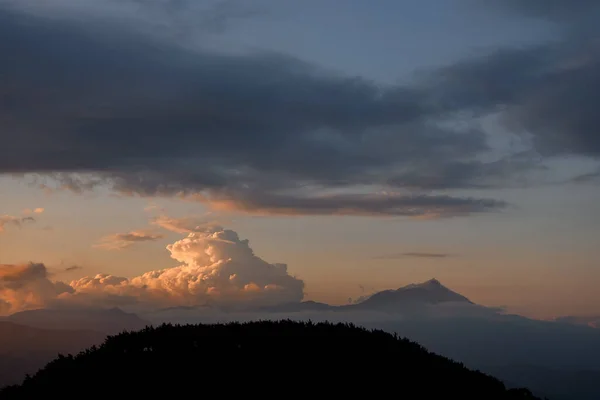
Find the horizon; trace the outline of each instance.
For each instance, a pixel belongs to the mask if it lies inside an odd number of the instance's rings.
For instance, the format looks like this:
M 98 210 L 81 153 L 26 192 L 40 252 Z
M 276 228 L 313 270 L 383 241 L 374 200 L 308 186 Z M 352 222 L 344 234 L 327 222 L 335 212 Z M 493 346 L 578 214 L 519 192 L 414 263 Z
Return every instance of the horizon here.
M 314 301 L 334 305 L 353 304 L 372 294 L 434 279 L 478 305 L 535 319 L 600 316 L 600 209 L 599 70 L 598 48 L 600 5 L 593 2 L 493 1 L 483 4 L 469 0 L 348 1 L 342 5 L 335 1 L 215 0 L 180 1 L 96 0 L 0 0 L 0 37 L 0 51 L 7 56 L 0 69 L 0 207 L 0 317 L 32 309 L 76 307 L 159 310 L 170 307 L 197 307 L 206 304 L 255 307 Z

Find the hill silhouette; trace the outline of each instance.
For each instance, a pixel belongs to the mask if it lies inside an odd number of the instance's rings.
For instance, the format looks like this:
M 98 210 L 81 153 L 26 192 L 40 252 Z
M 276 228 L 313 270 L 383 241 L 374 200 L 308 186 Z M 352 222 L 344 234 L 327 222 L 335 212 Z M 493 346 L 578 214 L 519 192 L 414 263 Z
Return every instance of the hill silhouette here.
M 284 320 L 275 322 L 259 322 L 206 325 L 163 325 L 111 336 L 99 347 L 93 347 L 75 356 L 59 356 L 32 377 L 27 377 L 21 385 L 4 388 L 0 393 L 1 399 L 59 398 L 106 397 L 119 398 L 185 394 L 201 397 L 210 395 L 229 396 L 258 396 L 270 398 L 296 396 L 330 396 L 335 399 L 344 396 L 396 396 L 400 398 L 446 398 L 488 400 L 536 399 L 526 389 L 506 390 L 503 384 L 495 378 L 467 369 L 463 365 L 429 352 L 417 344 L 382 331 L 371 331 L 349 324 L 305 323 Z

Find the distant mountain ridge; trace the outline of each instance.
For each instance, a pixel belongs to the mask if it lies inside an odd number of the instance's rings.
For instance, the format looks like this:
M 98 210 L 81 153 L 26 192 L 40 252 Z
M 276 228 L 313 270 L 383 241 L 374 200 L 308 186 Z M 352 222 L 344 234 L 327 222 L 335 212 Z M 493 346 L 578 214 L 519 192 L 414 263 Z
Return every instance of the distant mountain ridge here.
M 402 310 L 404 308 L 411 306 L 425 304 L 437 304 L 449 302 L 453 302 L 473 304 L 469 299 L 449 289 L 443 285 L 436 278 L 431 280 L 417 284 L 410 284 L 395 290 L 386 290 L 378 292 L 370 296 L 361 302 L 345 307 L 351 307 L 355 309 L 383 310 L 388 311 Z
M 128 313 L 118 308 L 110 309 L 38 309 L 19 312 L 8 316 L 3 320 L 15 323 L 41 329 L 57 330 L 90 330 L 110 334 L 118 333 L 124 330 L 140 330 L 151 323 L 132 313 Z
M 564 317 L 559 317 L 554 320 L 556 322 L 569 324 L 576 325 L 583 325 L 591 327 L 591 328 L 600 329 L 600 316 L 562 316 Z
M 370 311 L 403 312 L 418 306 L 434 305 L 444 303 L 458 303 L 474 305 L 469 299 L 449 289 L 435 278 L 424 282 L 415 284 L 410 284 L 397 289 L 385 290 L 374 293 L 358 303 L 345 305 L 335 306 L 324 303 L 312 301 L 306 301 L 298 303 L 290 303 L 274 306 L 261 308 L 261 311 L 278 312 L 326 311 Z
M 296 302 L 258 309 L 241 304 L 237 307 L 219 308 L 214 305 L 194 306 L 180 306 L 148 311 L 137 315 L 118 309 L 49 309 L 20 312 L 7 317 L 0 317 L 0 386 L 18 381 L 27 372 L 34 372 L 58 352 L 66 353 L 83 349 L 87 343 L 99 344 L 107 334 L 114 334 L 125 330 L 136 331 L 148 325 L 156 326 L 166 322 L 178 324 L 280 319 L 340 322 L 352 322 L 368 327 L 393 332 L 417 341 L 432 351 L 450 358 L 464 362 L 471 367 L 505 379 L 512 385 L 525 386 L 555 400 L 600 400 L 600 389 L 592 384 L 600 372 L 600 337 L 597 330 L 588 326 L 594 318 L 573 317 L 544 321 L 504 313 L 502 309 L 491 308 L 475 304 L 465 297 L 449 289 L 434 278 L 425 282 L 407 285 L 396 289 L 380 291 L 355 304 L 336 306 L 314 301 Z M 513 373 L 513 366 L 530 365 L 535 366 L 522 373 Z M 578 381 L 577 391 L 572 387 Z M 567 397 L 560 394 L 573 393 Z M 51 351 L 41 352 L 46 347 Z

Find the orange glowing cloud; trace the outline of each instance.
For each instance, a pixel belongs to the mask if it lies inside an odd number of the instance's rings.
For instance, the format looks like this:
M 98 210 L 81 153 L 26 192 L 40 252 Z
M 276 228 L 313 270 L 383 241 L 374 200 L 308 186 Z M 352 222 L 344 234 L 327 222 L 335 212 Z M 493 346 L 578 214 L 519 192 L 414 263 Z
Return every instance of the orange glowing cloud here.
M 102 274 L 76 279 L 68 285 L 50 280 L 44 264 L 30 264 L 18 266 L 6 266 L 0 269 L 0 314 L 38 307 L 61 305 L 115 306 L 136 304 L 141 307 L 197 306 L 202 305 L 268 305 L 301 301 L 304 295 L 304 282 L 290 275 L 285 264 L 269 263 L 254 254 L 247 240 L 241 240 L 236 232 L 218 227 L 210 227 L 201 232 L 191 232 L 186 237 L 167 246 L 172 258 L 181 263 L 175 267 L 151 271 L 132 278 Z

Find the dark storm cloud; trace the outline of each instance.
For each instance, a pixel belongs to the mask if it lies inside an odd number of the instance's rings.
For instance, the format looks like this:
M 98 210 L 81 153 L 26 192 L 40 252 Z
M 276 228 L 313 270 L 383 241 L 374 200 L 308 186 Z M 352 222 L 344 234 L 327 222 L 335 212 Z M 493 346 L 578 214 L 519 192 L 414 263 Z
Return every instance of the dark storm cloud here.
M 548 156 L 569 154 L 600 156 L 599 121 L 595 105 L 600 103 L 598 43 L 568 29 L 561 40 L 524 48 L 506 48 L 440 68 L 411 86 L 379 86 L 365 79 L 339 76 L 293 58 L 273 53 L 228 54 L 184 48 L 170 39 L 94 18 L 47 18 L 0 7 L 0 36 L 10 39 L 0 42 L 0 52 L 7 55 L 0 67 L 0 115 L 2 147 L 0 161 L 0 173 L 37 173 L 55 178 L 63 188 L 81 192 L 106 184 L 118 192 L 133 195 L 187 195 L 226 208 L 235 208 L 249 212 L 384 215 L 454 215 L 503 207 L 505 203 L 475 199 L 453 199 L 446 196 L 324 195 L 329 189 L 342 190 L 365 186 L 432 194 L 431 190 L 496 188 L 521 184 L 520 176 L 540 167 L 536 153 Z M 531 135 L 535 150 L 485 162 L 480 156 L 489 150 L 486 137 L 478 127 L 451 129 L 445 123 L 495 113 L 512 132 Z M 146 12 L 170 16 L 188 11 L 191 3 L 143 1 L 138 4 Z M 535 2 L 503 4 L 521 15 L 548 18 L 569 13 L 541 7 Z M 213 10 L 205 15 L 235 16 L 239 9 L 229 4 L 220 12 Z M 582 11 L 582 1 L 571 14 L 580 19 L 595 12 L 593 6 Z M 565 17 L 565 25 L 577 25 Z
M 600 44 L 588 41 L 572 42 L 568 41 L 530 48 L 504 49 L 477 59 L 465 60 L 452 66 L 436 71 L 436 75 L 429 80 L 430 92 L 441 112 L 449 110 L 469 110 L 479 113 L 502 112 L 503 123 L 515 132 L 531 134 L 537 151 L 544 155 L 575 154 L 595 157 L 600 155 L 600 136 L 597 131 L 600 124 L 600 114 L 596 111 L 600 101 Z
M 203 32 L 223 32 L 232 21 L 246 18 L 263 14 L 264 10 L 243 0 L 220 0 L 214 1 L 178 0 L 110 0 L 115 6 L 134 5 L 137 12 L 141 12 L 157 21 L 162 23 L 165 29 L 170 30 L 180 35 L 199 30 Z
M 439 218 L 459 216 L 505 208 L 507 204 L 501 201 L 489 199 L 461 198 L 441 195 L 409 195 L 375 194 L 371 195 L 357 194 L 343 194 L 315 197 L 285 196 L 241 196 L 225 196 L 225 198 L 211 198 L 211 203 L 214 207 L 222 209 L 232 209 L 263 214 L 281 214 L 285 215 L 304 214 L 318 215 L 325 214 L 354 215 L 365 215 L 369 216 L 386 215 Z
M 3 41 L 0 50 L 11 57 L 0 67 L 9 84 L 4 87 L 2 122 L 15 134 L 1 161 L 0 167 L 6 171 L 69 170 L 89 170 L 146 167 L 149 161 L 160 170 L 187 169 L 191 159 L 205 158 L 205 165 L 216 165 L 206 175 L 190 177 L 196 181 L 206 181 L 208 186 L 221 184 L 229 169 L 287 167 L 295 171 L 301 167 L 300 175 L 315 173 L 327 162 L 335 171 L 336 163 L 380 164 L 376 154 L 362 152 L 359 142 L 366 129 L 391 126 L 413 120 L 421 114 L 410 91 L 384 92 L 367 81 L 329 76 L 297 60 L 274 54 L 231 56 L 213 53 L 191 53 L 158 41 L 150 42 L 126 32 L 99 32 L 73 24 L 42 21 L 5 12 L 1 19 L 1 35 L 12 40 Z M 422 142 L 438 139 L 441 133 L 431 132 Z M 385 147 L 367 143 L 383 152 Z M 310 161 L 303 152 L 311 151 Z
M 478 57 L 464 59 L 452 65 L 434 70 L 423 85 L 434 106 L 441 113 L 468 111 L 475 114 L 501 113 L 503 122 L 511 131 L 531 135 L 536 151 L 545 156 L 565 155 L 600 156 L 600 136 L 598 132 L 600 116 L 597 112 L 597 106 L 600 102 L 600 29 L 597 22 L 600 17 L 600 3 L 596 1 L 527 0 L 512 0 L 492 3 L 514 14 L 557 22 L 556 36 L 553 40 L 533 46 L 496 49 Z
M 337 76 L 291 57 L 269 53 L 234 55 L 198 50 L 193 52 L 170 42 L 136 33 L 117 25 L 75 19 L 43 18 L 6 8 L 0 10 L 0 36 L 10 39 L 0 42 L 0 53 L 7 55 L 0 67 L 2 77 L 0 114 L 2 150 L 0 172 L 20 174 L 27 173 L 54 174 L 65 188 L 82 191 L 106 183 L 122 193 L 145 195 L 207 192 L 220 202 L 226 200 L 244 210 L 268 210 L 285 213 L 297 207 L 298 212 L 377 214 L 412 215 L 404 203 L 427 212 L 450 206 L 446 216 L 503 207 L 500 201 L 438 197 L 390 198 L 339 196 L 325 198 L 308 191 L 307 187 L 342 188 L 364 185 L 390 185 L 405 172 L 415 182 L 414 168 L 426 162 L 430 170 L 444 170 L 448 164 L 465 163 L 451 186 L 468 187 L 481 165 L 468 161 L 487 148 L 485 138 L 478 130 L 447 130 L 432 116 L 427 97 L 420 88 L 380 87 L 365 79 Z M 304 188 L 301 196 L 281 193 Z
M 600 119 L 597 107 L 600 102 L 600 29 L 597 22 L 600 18 L 600 3 L 596 1 L 528 0 L 498 1 L 493 4 L 518 15 L 557 22 L 556 37 L 551 41 L 534 46 L 497 49 L 481 56 L 462 60 L 453 65 L 434 70 L 423 85 L 435 107 L 442 113 L 467 111 L 475 114 L 501 113 L 503 123 L 514 132 L 531 135 L 536 150 L 544 156 L 567 155 L 600 156 L 600 137 L 598 130 Z
M 577 0 L 573 1 L 567 0 L 493 0 L 491 4 L 510 12 L 517 13 L 527 17 L 542 18 L 557 22 L 575 23 L 580 24 L 582 20 L 589 22 L 593 21 L 591 14 L 600 10 L 600 4 L 595 0 Z

